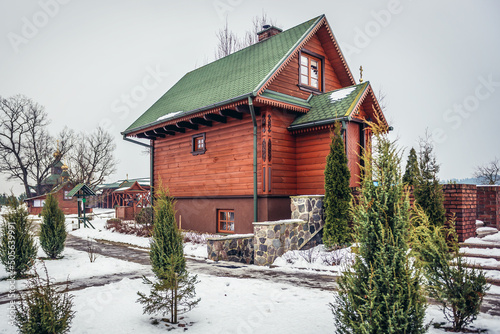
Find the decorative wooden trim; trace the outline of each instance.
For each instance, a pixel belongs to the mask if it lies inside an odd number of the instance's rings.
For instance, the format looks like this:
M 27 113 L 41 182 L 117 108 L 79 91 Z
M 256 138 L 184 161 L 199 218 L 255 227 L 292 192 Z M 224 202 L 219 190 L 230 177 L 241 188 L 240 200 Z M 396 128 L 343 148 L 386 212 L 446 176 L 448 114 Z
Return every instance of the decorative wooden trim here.
M 271 185 L 272 178 L 270 177 L 272 177 L 271 166 L 269 166 L 268 169 L 268 191 L 270 192 L 272 190 Z
M 263 175 L 262 185 L 263 189 L 262 188 L 263 192 L 266 192 L 266 167 L 263 167 L 263 171 L 262 175 Z
M 192 135 L 191 139 L 191 143 L 192 151 L 191 150 L 192 155 L 200 155 L 205 153 L 206 151 L 206 134 L 205 132 L 203 133 Z M 203 150 L 198 150 L 197 147 L 197 140 L 198 138 L 202 138 L 203 142 Z
M 222 116 L 214 113 L 212 114 L 208 114 L 204 116 L 205 121 L 206 120 L 210 120 L 222 123 L 227 123 L 227 118 L 226 116 Z
M 264 97 L 260 96 L 256 98 L 255 97 L 255 102 L 260 103 L 266 104 L 271 106 L 290 110 L 305 113 L 309 112 L 309 108 L 303 107 L 298 106 L 282 102 L 281 102 L 271 99 Z
M 244 116 L 240 113 L 236 111 L 229 109 L 225 109 L 220 111 L 219 112 L 219 113 L 221 116 L 230 117 L 241 120 L 243 117 Z
M 174 125 L 179 122 L 186 121 L 190 121 L 191 119 L 200 118 L 208 114 L 212 114 L 217 113 L 221 110 L 226 109 L 236 108 L 237 106 L 247 104 L 249 100 L 245 99 L 217 107 L 207 110 L 188 115 L 177 119 L 168 120 L 163 123 L 158 124 L 139 130 L 126 134 L 127 137 L 136 136 L 141 133 L 158 128 L 165 127 L 169 125 Z M 207 124 L 211 124 L 210 120 L 205 120 Z M 204 126 L 205 124 L 197 123 Z M 147 139 L 152 139 L 151 137 Z M 208 126 L 212 125 L 205 125 Z
M 198 125 L 196 124 L 194 124 L 188 121 L 182 121 L 177 123 L 176 122 L 177 127 L 184 128 L 186 128 L 194 130 L 198 130 Z

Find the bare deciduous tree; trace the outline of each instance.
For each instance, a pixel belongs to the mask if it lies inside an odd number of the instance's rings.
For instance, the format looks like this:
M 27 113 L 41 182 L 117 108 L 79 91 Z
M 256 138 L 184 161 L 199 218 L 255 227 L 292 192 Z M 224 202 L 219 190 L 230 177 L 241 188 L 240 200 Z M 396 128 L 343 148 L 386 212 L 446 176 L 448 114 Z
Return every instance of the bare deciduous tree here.
M 69 168 L 70 180 L 75 183 L 85 183 L 92 186 L 102 183 L 107 177 L 115 172 L 116 168 L 116 160 L 114 156 L 114 152 L 116 145 L 112 136 L 102 128 L 98 127 L 94 133 L 90 134 L 80 133 L 77 138 L 74 148 L 70 153 L 69 158 Z
M 54 162 L 53 154 L 56 148 L 56 139 L 49 134 L 47 127 L 50 121 L 44 107 L 23 95 L 16 95 L 8 98 L 0 98 L 0 172 L 7 174 L 7 180 L 19 180 L 23 183 L 27 196 L 31 196 L 33 188 L 39 195 L 41 181 L 48 176 L 51 167 Z M 56 160 L 65 155 L 71 147 L 72 132 L 66 129 L 59 136 L 59 150 L 61 154 Z
M 488 185 L 494 185 L 500 183 L 500 162 L 498 158 L 494 158 L 493 160 L 486 164 L 481 166 L 477 166 L 474 172 L 474 177 L 480 180 L 481 184 Z
M 270 19 L 264 11 L 261 16 L 257 16 L 252 19 L 253 25 L 251 30 L 246 31 L 244 38 L 239 38 L 234 32 L 229 29 L 227 18 L 226 20 L 224 28 L 220 29 L 216 34 L 218 41 L 215 53 L 215 60 L 219 59 L 258 42 L 257 33 L 262 30 L 263 25 L 276 25 L 274 20 Z

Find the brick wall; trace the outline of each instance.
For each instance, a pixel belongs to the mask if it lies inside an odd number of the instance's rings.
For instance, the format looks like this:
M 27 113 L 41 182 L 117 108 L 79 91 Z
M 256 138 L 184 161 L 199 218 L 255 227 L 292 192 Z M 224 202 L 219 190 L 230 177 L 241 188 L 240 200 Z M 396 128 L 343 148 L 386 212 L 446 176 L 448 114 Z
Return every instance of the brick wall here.
M 500 186 L 477 186 L 477 219 L 483 221 L 486 226 L 495 228 L 500 229 Z
M 443 185 L 443 189 L 445 200 L 444 206 L 445 206 L 447 217 L 451 216 L 454 212 L 456 220 L 456 228 L 459 240 L 461 242 L 470 237 L 475 237 L 476 233 L 476 226 L 475 226 L 477 206 L 477 189 L 476 185 L 460 184 L 448 184 Z

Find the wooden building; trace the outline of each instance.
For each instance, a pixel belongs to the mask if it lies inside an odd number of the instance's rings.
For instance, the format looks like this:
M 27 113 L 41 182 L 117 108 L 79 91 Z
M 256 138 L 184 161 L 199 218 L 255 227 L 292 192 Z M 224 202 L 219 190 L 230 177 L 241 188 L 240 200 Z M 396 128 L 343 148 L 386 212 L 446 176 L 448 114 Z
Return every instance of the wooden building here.
M 177 214 L 182 216 L 182 227 L 199 231 L 227 233 L 248 233 L 253 231 L 252 222 L 290 218 L 290 196 L 299 195 L 324 194 L 324 170 L 330 142 L 330 132 L 335 121 L 342 122 L 351 176 L 351 187 L 359 184 L 360 147 L 365 147 L 371 136 L 364 120 L 386 122 L 369 82 L 356 83 L 324 14 L 285 31 L 272 26 L 266 26 L 259 34 L 259 41 L 255 44 L 186 74 L 152 106 L 122 133 L 125 140 L 138 142 L 132 138 L 150 139 L 153 188 L 161 181 L 176 199 Z
M 75 198 L 67 196 L 74 186 L 71 182 L 67 181 L 58 185 L 49 192 L 45 194 L 26 199 L 24 200 L 27 205 L 29 214 L 36 215 L 41 214 L 47 195 L 50 193 L 57 199 L 59 206 L 65 214 L 78 214 L 78 205 L 76 197 Z

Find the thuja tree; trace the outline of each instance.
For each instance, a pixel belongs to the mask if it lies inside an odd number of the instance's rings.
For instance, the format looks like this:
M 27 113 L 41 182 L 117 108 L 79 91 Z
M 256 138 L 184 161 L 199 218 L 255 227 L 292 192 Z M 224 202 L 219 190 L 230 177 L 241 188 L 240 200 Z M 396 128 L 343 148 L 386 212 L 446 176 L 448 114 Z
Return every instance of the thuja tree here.
M 45 204 L 42 211 L 42 222 L 40 228 L 40 244 L 45 253 L 52 259 L 56 258 L 63 252 L 67 233 L 65 227 L 65 217 L 63 212 L 59 207 L 57 199 L 49 193 L 46 198 Z
M 486 293 L 489 288 L 482 270 L 469 267 L 459 251 L 458 239 L 453 220 L 448 222 L 449 227 L 437 226 L 431 226 L 425 213 L 417 204 L 412 210 L 412 219 L 415 226 L 415 243 L 412 248 L 417 259 L 424 269 L 429 296 L 439 303 L 446 319 L 451 322 L 454 331 L 460 331 L 466 326 L 474 321 L 479 313 L 481 304 Z
M 403 176 L 403 183 L 404 183 L 410 186 L 416 186 L 418 181 L 420 177 L 420 172 L 417 155 L 416 150 L 412 147 L 408 156 L 408 160 L 407 160 L 405 172 Z
M 437 176 L 440 168 L 436 160 L 430 136 L 426 134 L 425 138 L 420 138 L 419 161 L 420 176 L 414 190 L 415 201 L 420 205 L 426 214 L 431 224 L 437 226 L 442 226 L 447 218 L 445 216 L 446 212 L 444 206 L 444 196 L 442 187 Z
M 387 138 L 385 129 L 371 123 L 375 137 L 372 156 L 368 149 L 364 153 L 365 164 L 362 175 L 362 186 L 358 204 L 352 206 L 355 235 L 355 240 L 358 244 L 355 261 L 350 270 L 346 270 L 338 281 L 339 289 L 335 299 L 335 303 L 331 305 L 338 333 L 422 333 L 426 331 L 423 321 L 426 307 L 426 302 L 422 293 L 420 271 L 414 266 L 409 254 L 409 211 L 410 207 L 408 195 L 404 190 L 400 169 L 400 154 L 394 143 Z
M 12 196 L 9 200 L 9 205 L 8 210 L 4 217 L 1 229 L 0 259 L 6 270 L 14 274 L 15 278 L 20 278 L 24 276 L 29 269 L 33 266 L 37 253 L 37 248 L 31 230 L 32 225 L 28 217 L 28 213 L 24 207 L 18 203 L 17 199 Z
M 349 204 L 351 200 L 351 193 L 349 185 L 350 179 L 350 172 L 347 165 L 347 160 L 344 143 L 341 133 L 341 124 L 336 122 L 334 131 L 331 135 L 330 153 L 327 157 L 327 162 L 324 173 L 325 175 L 325 194 L 324 201 L 325 223 L 323 230 L 323 243 L 330 248 L 336 245 L 343 245 L 351 241 L 351 235 L 349 227 L 349 222 L 350 218 L 349 211 Z
M 155 211 L 153 233 L 150 254 L 151 265 L 156 278 L 154 281 L 144 277 L 144 283 L 152 285 L 149 296 L 139 291 L 138 293 L 139 297 L 137 301 L 143 305 L 143 312 L 146 314 L 155 314 L 170 315 L 170 323 L 178 323 L 178 315 L 187 312 L 197 305 L 200 299 L 196 299 L 195 284 L 198 282 L 196 276 L 190 275 L 186 269 L 186 263 L 183 251 L 183 241 L 182 236 L 177 227 L 175 217 L 174 202 L 172 198 L 160 187 L 156 198 L 154 210 Z
M 68 284 L 65 291 L 58 290 L 51 282 L 44 264 L 45 277 L 40 277 L 36 270 L 34 276 L 27 281 L 27 289 L 19 293 L 19 302 L 14 304 L 14 323 L 18 328 L 21 333 L 37 334 L 44 333 L 68 333 L 70 329 L 75 313 L 72 309 L 74 305 L 73 300 L 74 296 L 67 294 Z

